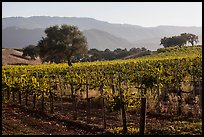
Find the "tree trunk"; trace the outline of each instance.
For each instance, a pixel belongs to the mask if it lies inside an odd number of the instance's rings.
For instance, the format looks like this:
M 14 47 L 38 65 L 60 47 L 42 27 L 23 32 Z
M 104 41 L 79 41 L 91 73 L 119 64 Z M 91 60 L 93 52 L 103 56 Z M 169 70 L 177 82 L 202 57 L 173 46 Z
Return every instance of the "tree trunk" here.
M 68 66 L 72 66 L 71 60 L 70 59 L 66 60 L 68 61 Z
M 190 42 L 192 45 L 193 46 L 194 45 L 194 41 L 190 41 Z

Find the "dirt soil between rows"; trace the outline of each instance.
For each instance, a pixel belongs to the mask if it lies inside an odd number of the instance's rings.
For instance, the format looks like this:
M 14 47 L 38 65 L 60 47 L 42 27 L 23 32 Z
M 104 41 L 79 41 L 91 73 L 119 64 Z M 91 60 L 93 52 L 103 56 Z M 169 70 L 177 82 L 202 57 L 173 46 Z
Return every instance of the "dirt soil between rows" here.
M 56 108 L 54 113 L 40 112 L 42 111 L 32 109 L 23 105 L 19 105 L 16 103 L 10 104 L 12 103 L 2 103 L 2 135 L 110 135 L 114 133 L 117 134 L 121 134 L 114 130 L 111 131 L 110 129 L 114 129 L 114 127 L 122 127 L 120 116 L 120 111 L 116 112 L 108 113 L 107 116 L 107 126 L 105 130 L 103 127 L 103 120 L 101 110 L 92 110 L 91 113 L 93 113 L 89 124 L 87 124 L 86 117 L 86 112 L 83 113 L 83 108 L 77 112 L 77 120 L 73 120 L 73 107 L 69 104 L 72 111 L 63 110 L 64 113 L 60 112 L 61 108 Z M 202 122 L 201 118 L 194 118 L 180 117 L 170 116 L 158 114 L 147 114 L 146 119 L 146 130 L 145 134 L 150 135 L 178 135 L 182 134 L 195 135 L 202 135 Z M 128 127 L 134 127 L 139 128 L 139 119 L 138 115 L 128 113 L 127 118 Z M 62 106 L 66 106 L 65 104 Z

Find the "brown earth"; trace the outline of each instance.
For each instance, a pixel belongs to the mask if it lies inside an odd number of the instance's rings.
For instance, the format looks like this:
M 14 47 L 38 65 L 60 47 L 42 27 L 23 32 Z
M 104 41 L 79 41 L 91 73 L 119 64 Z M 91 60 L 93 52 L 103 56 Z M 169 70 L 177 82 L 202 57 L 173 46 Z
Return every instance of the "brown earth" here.
M 74 104 L 68 100 L 64 100 L 56 99 L 54 102 L 54 113 L 50 113 L 48 99 L 45 104 L 45 108 L 44 112 L 40 111 L 41 104 L 39 99 L 38 104 L 34 110 L 32 107 L 32 101 L 28 101 L 28 106 L 25 106 L 25 102 L 24 100 L 20 106 L 17 102 L 13 104 L 10 100 L 10 103 L 4 101 L 2 105 L 2 134 L 5 135 L 69 135 L 92 135 L 117 134 L 121 134 L 122 125 L 120 111 L 110 112 L 106 111 L 106 129 L 103 128 L 103 112 L 101 108 L 97 108 L 93 102 L 91 103 L 90 118 L 89 123 L 87 123 L 87 105 L 84 99 L 85 103 L 78 103 L 77 107 L 77 111 L 75 114 Z M 202 118 L 194 117 L 178 116 L 163 114 L 150 114 L 148 113 L 146 117 L 146 135 L 179 135 L 183 134 L 192 135 L 202 135 Z M 128 134 L 138 134 L 139 125 L 140 117 L 140 112 L 131 111 L 127 111 L 126 114 L 127 118 Z M 72 119 L 76 114 L 77 120 Z
M 2 48 L 2 64 L 3 66 L 8 65 L 15 65 L 22 64 L 31 65 L 35 65 L 42 64 L 41 60 L 38 58 L 35 60 L 31 60 L 30 57 L 26 57 L 28 56 L 24 57 L 22 55 L 23 53 L 14 49 L 10 48 Z

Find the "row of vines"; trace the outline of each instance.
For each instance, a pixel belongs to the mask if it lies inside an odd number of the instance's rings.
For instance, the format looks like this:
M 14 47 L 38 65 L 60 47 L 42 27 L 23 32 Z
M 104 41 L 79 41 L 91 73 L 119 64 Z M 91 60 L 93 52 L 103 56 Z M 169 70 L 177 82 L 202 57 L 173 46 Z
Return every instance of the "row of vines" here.
M 2 98 L 3 102 L 16 103 L 28 106 L 41 111 L 53 113 L 59 110 L 63 110 L 63 100 L 71 102 L 72 111 L 69 110 L 64 113 L 71 113 L 75 121 L 84 115 L 79 115 L 79 109 L 86 109 L 87 123 L 91 122 L 91 101 L 96 107 L 99 103 L 102 111 L 98 113 L 103 117 L 102 123 L 104 128 L 108 127 L 106 118 L 109 112 L 117 116 L 118 110 L 121 110 L 121 120 L 123 124 L 123 128 L 124 132 L 127 132 L 127 128 L 126 124 L 130 123 L 131 118 L 126 116 L 132 112 L 135 114 L 145 115 L 141 119 L 140 123 L 144 124 L 145 119 L 146 107 L 148 113 L 166 113 L 179 115 L 183 115 L 186 108 L 188 111 L 193 108 L 196 110 L 196 117 L 201 114 L 202 104 L 202 55 L 198 54 L 182 56 L 174 57 L 166 56 L 166 53 L 159 57 L 146 57 L 139 59 L 92 62 L 76 63 L 69 67 L 65 64 L 34 65 L 28 66 L 2 66 Z M 90 97 L 91 92 L 95 92 L 97 90 L 99 94 Z M 80 108 L 79 103 L 85 101 L 85 105 Z M 144 125 L 140 125 L 141 130 L 143 126 L 143 134 L 144 132 Z
M 69 93 L 70 91 L 72 97 L 76 91 L 82 91 L 87 84 L 90 89 L 99 89 L 103 84 L 103 89 L 105 97 L 109 102 L 111 97 L 109 91 L 115 92 L 120 87 L 124 94 L 128 92 L 133 87 L 139 89 L 146 89 L 140 91 L 145 91 L 140 93 L 138 97 L 140 97 L 150 90 L 154 89 L 157 91 L 154 94 L 155 98 L 159 96 L 162 92 L 173 91 L 180 91 L 182 87 L 181 84 L 185 82 L 193 83 L 194 85 L 198 84 L 201 79 L 202 75 L 202 57 L 197 57 L 195 58 L 167 59 L 159 60 L 141 60 L 134 62 L 125 62 L 121 63 L 119 62 L 109 63 L 100 64 L 88 63 L 84 65 L 79 64 L 72 67 L 67 67 L 64 64 L 60 65 L 51 65 L 29 66 L 16 66 L 2 67 L 2 95 L 5 95 L 7 92 L 7 99 L 9 99 L 12 94 L 18 94 L 20 99 L 22 94 L 26 96 L 33 96 L 33 98 L 48 98 L 51 96 L 56 95 L 56 89 L 57 84 L 62 83 L 69 89 L 65 92 Z M 125 97 L 127 103 L 130 103 L 134 97 L 131 93 Z

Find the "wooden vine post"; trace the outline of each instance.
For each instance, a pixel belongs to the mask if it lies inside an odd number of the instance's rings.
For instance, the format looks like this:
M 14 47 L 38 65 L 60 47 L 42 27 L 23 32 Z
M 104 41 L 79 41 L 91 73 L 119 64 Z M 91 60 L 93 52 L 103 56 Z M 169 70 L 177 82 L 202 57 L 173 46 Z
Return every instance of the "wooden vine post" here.
M 74 120 L 76 120 L 77 119 L 77 94 L 76 93 L 73 95 L 73 103 L 74 103 Z M 74 93 L 74 89 L 72 89 Z M 76 91 L 75 91 L 76 92 Z
M 45 106 L 44 105 L 45 97 L 44 99 L 44 94 L 45 94 L 43 90 L 41 88 L 42 91 L 41 92 L 42 96 L 41 101 L 41 110 L 43 113 Z
M 49 80 L 49 93 L 50 107 L 50 113 L 54 113 L 54 109 L 53 102 L 54 101 L 52 93 L 51 88 L 50 88 L 52 84 L 51 85 L 50 75 L 48 73 Z M 46 71 L 48 72 L 48 70 Z
M 140 135 L 144 135 L 145 131 L 146 116 L 146 97 L 142 97 L 141 100 L 141 108 L 140 121 Z
M 18 91 L 18 97 L 19 103 L 21 106 L 21 90 Z
M 33 109 L 35 109 L 36 103 L 36 91 L 34 91 L 33 98 Z M 37 75 L 37 74 L 36 73 L 36 75 Z M 37 79 L 37 76 L 36 77 Z M 36 89 L 35 88 L 35 90 L 36 90 Z
M 44 91 L 42 91 L 42 95 L 41 104 L 41 111 L 44 111 Z
M 176 77 L 175 75 L 176 81 L 176 87 L 178 98 L 178 107 L 177 114 L 180 115 L 181 115 L 182 111 L 181 107 L 182 105 L 182 97 L 180 85 L 178 78 L 178 63 L 176 63 Z
M 33 97 L 33 109 L 35 109 L 36 103 L 36 94 L 34 92 Z
M 57 85 L 58 83 L 58 88 L 60 91 L 60 97 L 61 109 L 62 113 L 63 111 L 63 105 L 62 92 L 62 88 L 61 84 L 62 84 L 61 80 L 61 76 L 62 75 L 58 74 L 58 81 Z
M 71 80 L 70 86 L 71 88 L 71 98 L 73 98 L 74 90 L 74 85 L 72 77 L 70 78 Z
M 161 111 L 159 106 L 160 100 L 159 101 L 160 91 L 159 80 L 159 76 L 157 74 L 157 99 L 158 99 L 156 104 L 156 108 L 155 106 L 157 112 L 159 112 L 160 114 Z
M 100 91 L 102 98 L 102 106 L 103 120 L 103 127 L 105 130 L 106 126 L 106 113 L 105 104 L 105 100 L 103 92 L 103 83 L 102 81 L 100 87 Z
M 50 113 L 54 113 L 53 98 L 52 91 L 51 90 L 49 91 L 50 95 Z
M 140 135 L 144 135 L 145 133 L 146 119 L 146 111 L 147 105 L 146 96 L 147 88 L 142 86 L 142 80 L 141 82 L 141 88 L 140 86 L 141 92 L 141 104 L 140 119 L 140 130 L 139 131 Z M 157 83 L 158 81 L 158 76 L 157 78 Z
M 114 75 L 115 74 L 111 73 L 111 81 L 112 85 L 111 83 L 112 90 L 112 94 L 115 94 L 114 82 L 113 78 L 114 80 Z
M 10 100 L 10 90 L 7 90 L 7 100 Z
M 26 90 L 25 97 L 25 104 L 27 107 L 28 103 L 28 92 Z
M 121 88 L 121 84 L 120 71 L 118 74 L 118 79 L 119 93 L 120 102 L 121 112 L 122 118 L 123 130 L 123 134 L 126 134 L 127 132 L 127 131 L 126 116 L 125 111 L 123 99 L 123 93 Z
M 74 109 L 74 115 L 73 119 L 76 120 L 77 118 L 77 98 L 76 93 L 73 97 Z
M 86 92 L 87 106 L 87 114 L 86 112 L 87 116 L 87 123 L 90 123 L 90 100 L 88 94 L 88 88 L 89 90 L 88 83 L 88 75 L 86 78 Z

